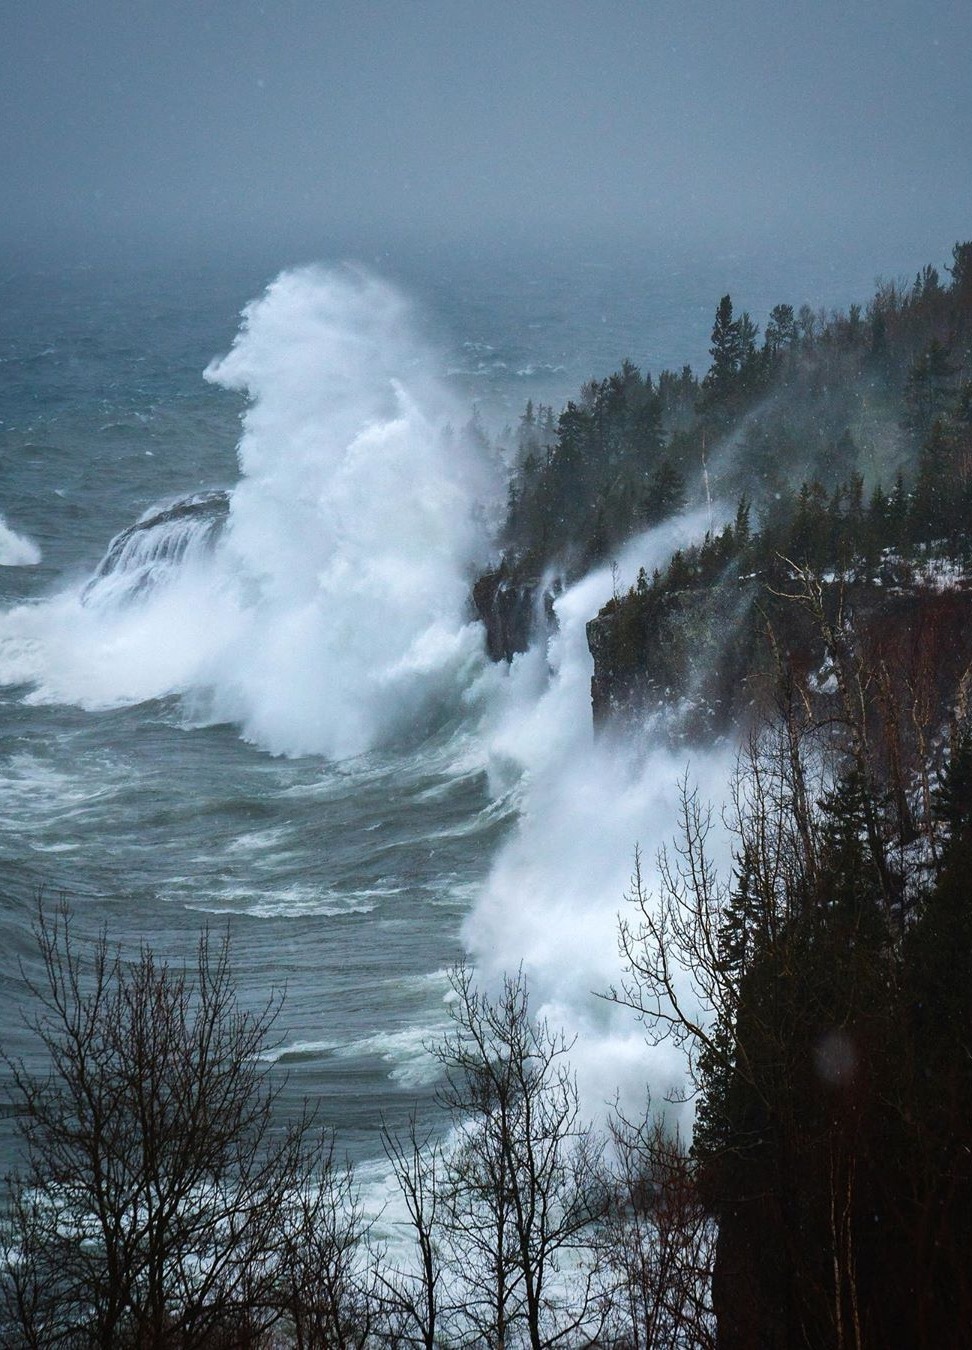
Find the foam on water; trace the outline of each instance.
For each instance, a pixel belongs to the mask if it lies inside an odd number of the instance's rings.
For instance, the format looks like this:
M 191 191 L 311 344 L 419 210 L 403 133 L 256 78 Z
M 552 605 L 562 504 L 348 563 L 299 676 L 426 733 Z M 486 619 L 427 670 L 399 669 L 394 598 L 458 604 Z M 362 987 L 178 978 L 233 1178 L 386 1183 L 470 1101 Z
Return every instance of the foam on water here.
M 10 528 L 1 514 L 0 516 L 0 566 L 14 567 L 35 566 L 40 563 L 42 555 L 40 549 L 33 541 Z
M 271 1063 L 276 1063 L 292 1061 L 299 1058 L 309 1058 L 331 1053 L 338 1047 L 338 1042 L 330 1040 L 298 1040 L 261 1052 L 258 1057 L 262 1062 Z
M 447 1019 L 443 1016 L 394 1031 L 382 1031 L 339 1047 L 336 1052 L 339 1058 L 357 1060 L 363 1057 L 378 1057 L 387 1065 L 389 1078 L 405 1088 L 421 1088 L 436 1082 L 440 1074 L 439 1064 L 429 1052 L 429 1043 L 441 1036 L 447 1027 Z
M 194 498 L 157 507 L 114 541 L 92 584 L 6 613 L 0 623 L 0 680 L 34 684 L 33 700 L 103 708 L 181 693 L 196 720 L 237 722 L 246 738 L 274 752 L 341 757 L 422 733 L 444 717 L 483 660 L 481 634 L 467 615 L 469 579 L 485 544 L 477 509 L 494 486 L 484 463 L 454 430 L 460 414 L 438 381 L 407 304 L 395 289 L 361 272 L 306 269 L 281 275 L 247 311 L 232 351 L 208 367 L 206 378 L 249 395 L 239 447 L 240 481 L 229 496 L 226 524 Z
M 236 914 L 256 918 L 301 918 L 311 916 L 332 918 L 373 913 L 377 905 L 378 894 L 372 891 L 345 893 L 331 891 L 310 885 L 293 885 L 271 890 L 237 887 L 214 892 L 205 900 L 187 901 L 186 908 L 214 916 Z

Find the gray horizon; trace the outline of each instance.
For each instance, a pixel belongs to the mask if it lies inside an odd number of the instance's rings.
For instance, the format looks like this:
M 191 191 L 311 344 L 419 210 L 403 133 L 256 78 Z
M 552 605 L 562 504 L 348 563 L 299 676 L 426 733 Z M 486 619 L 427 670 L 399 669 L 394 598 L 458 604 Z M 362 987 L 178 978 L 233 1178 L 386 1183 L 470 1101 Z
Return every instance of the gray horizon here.
M 858 238 L 915 242 L 933 250 L 972 233 L 972 6 L 951 1 L 820 0 L 783 8 L 762 0 L 720 6 L 700 0 L 573 0 L 475 5 L 462 0 L 281 1 L 277 4 L 135 0 L 38 0 L 31 6 L 7 6 L 0 64 L 0 159 L 5 205 L 0 233 L 7 247 L 80 239 L 113 247 L 145 243 L 227 250 L 272 244 L 314 252 L 407 241 L 427 249 L 459 240 L 493 250 L 514 243 L 541 248 L 599 235 L 668 244 L 764 242 L 835 247 Z

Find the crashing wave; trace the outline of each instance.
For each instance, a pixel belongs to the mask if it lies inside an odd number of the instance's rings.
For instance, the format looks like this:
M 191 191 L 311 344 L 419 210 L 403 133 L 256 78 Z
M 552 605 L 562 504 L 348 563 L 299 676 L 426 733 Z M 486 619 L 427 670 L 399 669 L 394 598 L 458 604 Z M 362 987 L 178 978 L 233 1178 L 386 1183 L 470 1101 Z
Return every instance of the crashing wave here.
M 123 603 L 144 595 L 169 579 L 177 568 L 209 553 L 222 530 L 229 513 L 229 493 L 221 488 L 183 497 L 164 505 L 158 504 L 148 509 L 137 522 L 114 537 L 95 573 L 82 592 L 82 604 L 91 605 Z
M 468 614 L 469 579 L 485 553 L 484 512 L 476 504 L 498 500 L 500 485 L 480 445 L 450 430 L 460 423 L 461 411 L 435 374 L 440 362 L 417 333 L 409 305 L 397 290 L 364 272 L 309 269 L 283 274 L 246 311 L 232 349 L 207 369 L 206 379 L 247 395 L 238 452 L 240 476 L 230 492 L 210 491 L 156 505 L 114 539 L 87 585 L 0 615 L 0 674 L 35 685 L 30 698 L 101 708 L 177 695 L 191 718 L 237 725 L 245 738 L 274 753 L 342 758 L 426 735 L 462 711 L 482 671 L 482 632 Z

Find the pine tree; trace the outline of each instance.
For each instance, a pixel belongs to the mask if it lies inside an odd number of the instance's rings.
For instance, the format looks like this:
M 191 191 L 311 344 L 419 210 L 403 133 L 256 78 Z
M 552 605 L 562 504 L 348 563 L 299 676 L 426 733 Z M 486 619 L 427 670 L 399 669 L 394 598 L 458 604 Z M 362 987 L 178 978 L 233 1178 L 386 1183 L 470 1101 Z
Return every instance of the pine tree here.
M 765 341 L 767 347 L 773 354 L 792 348 L 796 340 L 796 330 L 793 306 L 788 304 L 778 304 L 770 311 L 770 318 L 766 328 Z
M 711 336 L 710 354 L 712 358 L 712 364 L 704 382 L 710 402 L 718 402 L 726 399 L 732 392 L 744 353 L 740 323 L 734 320 L 732 299 L 727 293 L 721 299 L 717 308 Z

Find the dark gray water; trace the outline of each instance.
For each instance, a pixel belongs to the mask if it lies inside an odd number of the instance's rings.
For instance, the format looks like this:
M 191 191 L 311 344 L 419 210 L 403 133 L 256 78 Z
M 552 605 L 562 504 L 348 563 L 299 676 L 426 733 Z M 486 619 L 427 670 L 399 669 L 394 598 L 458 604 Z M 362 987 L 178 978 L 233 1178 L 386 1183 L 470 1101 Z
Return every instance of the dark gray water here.
M 488 775 L 482 729 L 496 688 L 464 599 L 486 544 L 459 519 L 495 488 L 489 469 L 430 448 L 443 419 L 461 423 L 476 403 L 493 429 L 514 421 L 527 397 L 559 403 L 590 375 L 604 375 L 628 355 L 646 368 L 704 363 L 712 310 L 721 292 L 749 279 L 748 305 L 760 319 L 778 299 L 826 305 L 867 297 L 870 268 L 852 259 L 752 260 L 670 260 L 589 254 L 568 259 L 385 258 L 386 270 L 419 297 L 418 311 L 371 321 L 372 310 L 389 304 L 387 288 L 343 290 L 332 274 L 302 280 L 268 309 L 221 386 L 201 379 L 208 362 L 231 348 L 242 308 L 273 274 L 254 267 L 108 269 L 43 265 L 10 268 L 0 287 L 0 596 L 0 1030 L 13 1053 L 32 1053 L 21 1027 L 18 962 L 32 960 L 30 928 L 38 894 L 69 897 L 82 929 L 179 955 L 192 949 L 201 924 L 228 925 L 242 994 L 255 1002 L 286 985 L 279 1060 L 290 1069 L 289 1100 L 310 1093 L 357 1156 L 373 1156 L 378 1118 L 401 1120 L 416 1096 L 428 1106 L 432 1068 L 422 1046 L 445 1022 L 446 969 L 462 950 L 462 928 L 516 822 L 515 804 Z M 114 537 L 146 514 L 214 488 L 230 493 L 229 526 L 218 520 L 205 539 L 156 548 L 133 586 L 137 560 L 102 566 L 110 585 L 90 587 Z M 260 410 L 237 457 L 245 383 Z M 885 272 L 924 263 L 904 250 Z M 570 716 L 586 720 L 583 695 Z

